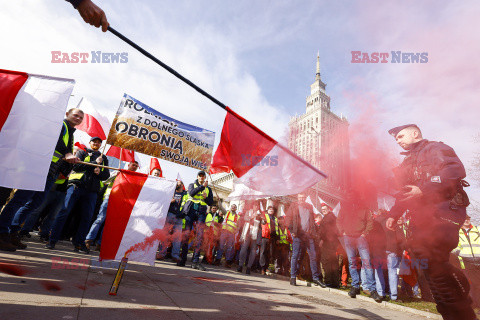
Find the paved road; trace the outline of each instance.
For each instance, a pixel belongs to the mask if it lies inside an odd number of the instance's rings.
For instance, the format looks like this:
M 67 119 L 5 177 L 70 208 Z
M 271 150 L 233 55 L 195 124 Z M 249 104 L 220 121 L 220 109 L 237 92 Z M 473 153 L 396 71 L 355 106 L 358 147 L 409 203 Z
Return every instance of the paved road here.
M 155 267 L 131 263 L 124 276 L 117 296 L 109 296 L 108 292 L 117 269 L 100 268 L 96 266 L 73 266 L 68 269 L 61 269 L 57 259 L 97 259 L 96 254 L 87 255 L 74 253 L 69 244 L 60 243 L 55 251 L 44 249 L 42 244 L 36 241 L 29 241 L 29 248 L 10 254 L 0 251 L 0 319 L 193 319 L 411 319 L 427 319 L 421 316 L 402 311 L 389 309 L 381 305 L 333 293 L 317 287 L 308 287 L 304 285 L 293 287 L 286 281 L 258 275 L 249 276 L 219 267 L 211 268 L 206 272 L 185 268 L 179 268 L 169 262 L 157 263 Z M 72 260 L 76 263 L 85 261 Z

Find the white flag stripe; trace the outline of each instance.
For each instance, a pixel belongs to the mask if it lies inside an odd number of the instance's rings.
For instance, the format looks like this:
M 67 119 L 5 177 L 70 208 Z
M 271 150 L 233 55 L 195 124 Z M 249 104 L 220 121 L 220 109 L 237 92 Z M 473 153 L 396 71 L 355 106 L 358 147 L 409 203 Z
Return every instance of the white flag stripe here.
M 149 176 L 145 182 L 132 211 L 116 255 L 115 260 L 122 259 L 126 251 L 136 244 L 144 242 L 145 238 L 151 236 L 154 230 L 163 228 L 170 203 L 174 193 L 176 182 L 160 178 Z M 160 240 L 152 241 L 152 245 L 148 246 L 145 251 L 132 251 L 128 256 L 130 261 L 146 262 L 153 266 L 155 262 L 155 254 Z
M 339 211 L 340 213 L 341 206 L 340 201 L 335 207 L 333 210 L 334 215 L 338 217 Z
M 30 190 L 43 191 L 55 147 L 62 128 L 62 119 L 64 118 L 67 104 L 74 85 L 74 81 L 45 77 L 30 76 L 18 93 L 16 97 L 4 126 L 0 134 L 0 153 L 2 157 L 0 164 L 0 182 L 2 186 Z
M 235 181 L 235 183 L 244 184 L 246 188 L 242 187 L 236 188 L 234 185 L 234 190 L 228 197 L 228 199 L 251 198 L 263 196 L 263 197 L 274 196 L 282 196 L 300 193 L 324 178 L 321 174 L 319 174 L 277 145 L 276 144 L 264 158 L 273 159 L 278 159 L 278 165 L 258 165 L 253 167 L 244 175 Z
M 306 199 L 306 203 L 310 204 L 311 205 L 312 205 L 314 213 L 315 214 L 320 214 L 320 213 L 317 209 L 313 203 L 310 198 L 310 197 L 309 195 Z
M 317 197 L 318 199 L 320 204 L 326 204 L 326 202 L 318 196 Z

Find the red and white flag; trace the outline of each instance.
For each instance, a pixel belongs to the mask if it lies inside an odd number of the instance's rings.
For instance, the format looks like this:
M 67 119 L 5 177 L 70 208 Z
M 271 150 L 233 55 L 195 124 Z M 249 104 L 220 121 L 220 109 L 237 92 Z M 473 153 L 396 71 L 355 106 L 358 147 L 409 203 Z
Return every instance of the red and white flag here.
M 105 116 L 99 113 L 90 102 L 86 98 L 82 98 L 79 103 L 77 107 L 81 109 L 84 113 L 84 118 L 81 124 L 76 127 L 77 131 L 79 130 L 87 133 L 91 137 L 98 137 L 104 141 L 106 140 L 111 126 L 111 121 Z
M 151 176 L 141 173 L 121 170 L 116 178 L 110 194 L 105 225 L 103 232 L 100 260 L 120 260 L 125 256 L 131 261 L 145 262 L 154 265 L 155 257 L 159 242 L 165 236 L 162 231 L 170 204 L 177 182 Z
M 313 185 L 326 177 L 326 175 L 296 155 L 227 107 L 227 112 L 222 131 L 220 143 L 215 153 L 210 171 L 211 173 L 228 172 L 233 171 L 237 178 L 234 182 L 234 191 L 229 195 L 229 199 L 252 198 L 258 198 L 270 196 L 282 196 L 298 193 Z
M 75 84 L 75 80 L 50 77 L 0 69 L 0 186 L 14 188 L 39 191 L 43 191 L 52 158 L 62 127 L 62 123 L 71 93 Z
M 311 205 L 312 205 L 313 209 L 315 215 L 320 214 L 322 213 L 316 208 L 316 207 L 313 203 L 309 195 L 308 197 L 307 197 L 305 202 Z
M 109 156 L 119 159 L 126 162 L 130 162 L 135 161 L 135 154 L 133 150 L 129 150 L 117 147 L 112 145 L 107 152 L 106 155 Z

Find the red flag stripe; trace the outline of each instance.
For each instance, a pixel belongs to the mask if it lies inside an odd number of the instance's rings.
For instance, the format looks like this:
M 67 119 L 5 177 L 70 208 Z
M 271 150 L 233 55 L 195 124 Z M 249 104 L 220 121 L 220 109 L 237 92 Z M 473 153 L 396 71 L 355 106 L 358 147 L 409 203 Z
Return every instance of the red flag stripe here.
M 114 259 L 121 242 L 132 211 L 134 206 L 146 180 L 148 175 L 131 171 L 121 170 L 116 178 L 110 194 L 105 225 L 103 232 L 100 259 L 105 260 Z
M 1 131 L 9 115 L 15 99 L 18 93 L 28 79 L 28 74 L 26 73 L 14 71 L 0 69 L 0 131 Z
M 106 136 L 104 131 L 101 125 L 95 117 L 86 113 L 85 112 L 84 117 L 84 118 L 81 124 L 75 127 L 78 131 L 79 130 L 86 132 L 90 137 L 98 137 L 103 140 L 106 140 Z
M 213 158 L 213 162 L 210 171 L 213 173 L 233 171 L 237 177 L 241 177 L 253 167 L 270 152 L 277 142 L 245 119 L 240 116 L 227 107 L 227 113 L 222 130 L 221 140 Z
M 122 152 L 122 161 L 129 162 L 131 162 L 135 160 L 134 151 L 132 150 L 123 149 L 116 146 L 111 146 L 106 154 L 108 156 L 114 157 L 118 159 L 120 159 L 120 152 Z

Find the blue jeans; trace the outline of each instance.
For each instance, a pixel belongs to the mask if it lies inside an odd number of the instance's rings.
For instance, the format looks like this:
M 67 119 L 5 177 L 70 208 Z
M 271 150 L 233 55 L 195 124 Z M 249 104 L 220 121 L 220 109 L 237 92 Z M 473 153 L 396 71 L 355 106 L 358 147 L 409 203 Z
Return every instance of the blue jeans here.
M 57 177 L 48 176 L 46 182 L 44 191 L 20 190 L 22 189 L 17 190 L 12 198 L 4 208 L 0 216 L 0 233 L 16 232 L 20 230 L 20 226 L 26 219 L 31 212 L 41 205 L 48 191 L 50 191 Z M 15 221 L 15 226 L 13 223 L 14 217 L 17 217 Z
M 71 211 L 77 202 L 79 200 L 81 207 L 81 220 L 76 234 L 73 240 L 73 245 L 80 245 L 84 244 L 85 238 L 88 231 L 95 207 L 97 197 L 97 193 L 88 191 L 86 189 L 80 188 L 74 185 L 70 185 L 67 190 L 65 201 L 62 209 L 57 216 L 51 228 L 50 243 L 54 245 L 60 238 L 63 230 L 64 225 Z
M 235 241 L 235 234 L 226 230 L 222 230 L 222 232 L 220 238 L 219 247 L 217 251 L 216 259 L 220 260 L 221 259 L 224 252 L 225 252 L 225 257 L 226 261 L 231 262 L 233 261 L 235 252 L 235 247 L 234 249 Z
M 292 249 L 291 266 L 291 278 L 296 278 L 298 270 L 298 261 L 303 248 L 307 249 L 310 262 L 310 266 L 313 280 L 319 280 L 319 272 L 317 267 L 316 258 L 316 253 L 314 239 L 307 237 L 304 239 L 297 237 L 293 237 Z
M 196 222 L 195 236 L 194 240 L 192 244 L 194 249 L 194 255 L 193 253 L 192 263 L 198 263 L 202 244 L 204 227 L 205 227 L 205 222 L 206 214 L 201 214 L 197 216 L 193 216 L 187 215 L 185 218 L 185 237 L 183 237 L 182 245 L 181 260 L 183 263 L 187 261 L 188 247 L 188 236 L 194 227 L 194 223 Z
M 377 293 L 382 297 L 386 295 L 385 290 L 386 290 L 386 286 L 383 269 L 384 271 L 385 257 L 384 255 L 379 255 L 377 256 L 374 252 L 373 254 L 373 258 L 371 263 L 374 271 L 375 282 L 376 288 Z
M 394 253 L 389 251 L 387 251 L 387 258 L 388 276 L 390 292 L 390 299 L 393 300 L 397 300 L 398 296 L 398 270 L 401 258 L 401 257 Z
M 172 258 L 180 260 L 180 254 L 182 239 L 183 218 L 175 218 L 173 230 L 172 249 Z
M 365 269 L 366 279 L 366 286 L 370 292 L 376 291 L 375 279 L 374 274 L 370 260 L 370 256 L 368 244 L 366 239 L 363 236 L 357 237 L 344 236 L 345 249 L 347 253 L 349 264 L 349 270 L 351 275 L 352 281 L 352 287 L 359 288 L 360 286 L 360 274 L 359 276 L 360 262 L 357 258 L 357 250 L 359 254 L 361 259 L 361 266 Z
M 105 197 L 102 203 L 98 214 L 96 219 L 92 225 L 89 232 L 86 237 L 86 240 L 96 240 L 99 232 L 102 226 L 105 221 L 107 212 L 109 197 L 108 195 L 107 197 Z M 101 237 L 100 237 L 96 243 L 101 244 Z
M 47 216 L 43 220 L 39 230 L 41 230 L 40 235 L 47 236 L 53 222 L 55 218 L 58 213 L 62 208 L 64 203 L 66 192 L 57 191 L 52 189 L 48 193 L 46 198 L 41 205 L 30 214 L 27 218 L 21 230 L 24 231 L 31 232 L 37 221 L 41 212 L 47 208 L 49 209 Z

